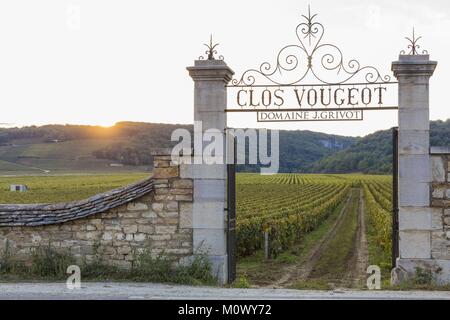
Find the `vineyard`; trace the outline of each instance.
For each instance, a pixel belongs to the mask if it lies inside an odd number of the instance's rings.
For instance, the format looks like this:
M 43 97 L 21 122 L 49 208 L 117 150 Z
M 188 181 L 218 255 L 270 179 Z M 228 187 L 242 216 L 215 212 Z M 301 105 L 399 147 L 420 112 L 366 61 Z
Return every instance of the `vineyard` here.
M 143 173 L 133 173 L 128 173 L 105 174 L 77 175 L 67 175 L 13 176 L 4 176 L 0 177 L 0 203 L 12 203 L 16 204 L 39 203 L 51 203 L 81 200 L 106 191 L 148 178 L 149 174 Z M 23 193 L 19 192 L 9 192 L 10 184 L 23 184 L 28 186 L 29 190 Z
M 246 173 L 237 175 L 237 245 L 238 255 L 242 257 L 250 256 L 263 249 L 264 245 L 264 232 L 269 233 L 269 247 L 271 256 L 276 256 L 302 240 L 304 236 L 321 225 L 334 210 L 349 197 L 352 189 L 359 188 L 363 190 L 365 209 L 370 239 L 382 252 L 384 263 L 389 261 L 391 246 L 391 177 L 387 176 L 355 175 L 297 174 L 282 174 L 267 176 Z

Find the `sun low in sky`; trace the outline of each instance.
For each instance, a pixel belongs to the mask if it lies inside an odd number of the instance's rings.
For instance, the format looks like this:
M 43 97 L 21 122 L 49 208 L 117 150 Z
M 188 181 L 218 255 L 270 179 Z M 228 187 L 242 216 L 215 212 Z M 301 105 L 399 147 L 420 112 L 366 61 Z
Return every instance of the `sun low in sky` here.
M 112 0 L 80 1 L 5 1 L 0 3 L 0 39 L 2 46 L 0 65 L 0 104 L 3 110 L 0 122 L 19 126 L 35 124 L 61 123 L 101 125 L 107 127 L 119 121 L 138 121 L 168 123 L 193 123 L 193 83 L 186 70 L 205 51 L 204 44 L 212 33 L 219 44 L 217 50 L 238 76 L 247 69 L 258 67 L 264 61 L 274 62 L 280 48 L 296 41 L 295 28 L 308 9 L 308 2 L 292 0 L 250 1 L 231 0 L 226 2 L 206 0 L 165 2 Z M 391 62 L 397 59 L 399 52 L 408 46 L 404 36 L 411 36 L 413 25 L 418 35 L 423 36 L 421 44 L 439 64 L 431 81 L 431 120 L 450 118 L 447 93 L 447 84 L 450 71 L 450 38 L 447 34 L 450 29 L 450 3 L 446 0 L 428 1 L 410 0 L 388 1 L 362 1 L 352 0 L 330 1 L 321 0 L 311 3 L 311 10 L 325 27 L 324 41 L 338 45 L 347 61 L 355 58 L 364 65 L 373 65 L 386 74 L 391 74 Z M 397 125 L 397 111 L 372 111 L 364 114 L 365 121 L 335 123 L 313 122 L 257 124 L 255 114 L 229 114 L 229 126 L 310 130 L 347 135 L 362 135 Z

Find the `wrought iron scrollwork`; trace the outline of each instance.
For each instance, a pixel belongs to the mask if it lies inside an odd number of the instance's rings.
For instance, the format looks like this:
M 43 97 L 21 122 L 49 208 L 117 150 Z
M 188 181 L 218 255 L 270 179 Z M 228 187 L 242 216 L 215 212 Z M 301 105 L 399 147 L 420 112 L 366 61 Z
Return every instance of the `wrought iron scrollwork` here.
M 302 15 L 305 21 L 296 26 L 296 36 L 298 40 L 299 44 L 291 44 L 284 47 L 278 52 L 276 63 L 274 67 L 268 62 L 263 62 L 258 69 L 248 69 L 242 74 L 241 78 L 232 80 L 232 86 L 250 86 L 257 85 L 257 78 L 263 77 L 270 85 L 299 85 L 309 74 L 322 84 L 334 85 L 332 84 L 343 84 L 354 78 L 358 75 L 367 83 L 371 84 L 378 83 L 386 83 L 391 81 L 391 77 L 387 75 L 382 76 L 378 69 L 372 66 L 362 66 L 357 60 L 353 59 L 345 62 L 342 51 L 335 45 L 330 43 L 322 43 L 325 30 L 323 25 L 315 20 L 317 14 L 311 14 L 310 6 L 308 9 L 308 16 Z M 328 81 L 323 78 L 314 67 L 314 62 L 318 58 L 323 71 L 328 73 L 332 72 L 333 77 L 339 77 L 338 81 Z M 283 79 L 286 74 L 292 75 L 289 79 Z M 304 64 L 302 63 L 302 55 L 306 58 Z
M 209 44 L 205 44 L 203 45 L 207 47 L 207 49 L 205 52 L 205 53 L 207 56 L 207 60 L 216 60 L 215 55 L 217 54 L 217 50 L 215 49 L 219 44 L 220 43 L 215 43 L 214 45 L 212 36 L 211 34 Z M 224 60 L 224 56 L 220 55 L 218 57 L 219 60 Z M 201 56 L 200 55 L 199 60 L 205 60 L 205 57 Z
M 419 55 L 419 54 L 419 50 L 421 46 L 418 44 L 417 43 L 422 37 L 420 36 L 416 38 L 415 34 L 415 30 L 413 27 L 413 30 L 412 39 L 408 37 L 405 37 L 405 39 L 409 41 L 408 47 L 407 47 L 409 51 L 408 55 Z M 422 50 L 422 51 L 420 54 L 424 54 L 422 55 L 428 54 L 428 51 L 426 50 Z M 402 55 L 406 55 L 407 54 L 405 50 L 403 50 L 399 53 Z

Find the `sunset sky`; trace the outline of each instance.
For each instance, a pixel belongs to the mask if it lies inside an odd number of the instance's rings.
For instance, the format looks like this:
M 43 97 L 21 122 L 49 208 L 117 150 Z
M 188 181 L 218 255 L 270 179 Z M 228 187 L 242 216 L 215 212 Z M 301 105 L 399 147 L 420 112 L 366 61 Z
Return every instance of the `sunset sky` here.
M 0 120 L 1 125 L 15 126 L 61 123 L 110 125 L 122 120 L 167 123 L 193 123 L 193 83 L 186 70 L 205 50 L 203 43 L 208 42 L 211 32 L 220 44 L 217 49 L 231 68 L 239 75 L 246 69 L 257 67 L 264 61 L 274 61 L 280 48 L 295 41 L 295 28 L 311 2 L 311 9 L 325 26 L 324 41 L 334 43 L 342 49 L 345 59 L 358 59 L 362 64 L 377 66 L 382 73 L 390 74 L 391 63 L 408 44 L 404 37 L 411 35 L 413 26 L 423 38 L 421 44 L 439 64 L 431 81 L 431 119 L 450 119 L 448 88 L 450 77 L 450 2 L 446 0 L 383 0 L 375 1 L 353 0 L 327 1 L 262 0 L 256 1 L 231 0 L 225 1 L 202 0 L 182 1 L 107 0 L 49 1 L 16 0 L 0 2 L 0 104 L 3 111 Z M 366 114 L 363 122 L 310 122 L 263 124 L 269 128 L 310 130 L 347 135 L 362 135 L 397 125 L 396 111 L 373 111 Z M 255 114 L 234 114 L 229 116 L 229 127 L 258 127 Z

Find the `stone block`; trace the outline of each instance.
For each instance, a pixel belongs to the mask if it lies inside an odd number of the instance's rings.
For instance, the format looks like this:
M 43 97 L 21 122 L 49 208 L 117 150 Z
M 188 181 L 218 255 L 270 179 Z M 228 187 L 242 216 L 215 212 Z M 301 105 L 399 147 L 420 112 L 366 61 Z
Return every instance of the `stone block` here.
M 116 240 L 122 241 L 126 239 L 126 235 L 123 233 L 116 233 Z
M 145 218 L 147 219 L 136 219 L 135 222 L 137 225 L 150 225 L 154 223 L 154 220 L 157 218 L 149 219 Z
M 142 242 L 146 240 L 147 239 L 147 235 L 143 233 L 135 233 L 134 236 L 134 241 L 138 242 Z
M 443 218 L 443 222 L 445 226 L 450 226 L 450 216 L 444 216 Z
M 221 201 L 217 201 L 213 202 L 194 202 L 193 207 L 193 228 L 208 228 L 221 229 L 225 228 L 225 202 Z
M 83 238 L 87 240 L 98 240 L 100 238 L 101 232 L 97 231 L 89 231 L 91 232 L 86 232 Z
M 133 241 L 134 237 L 133 238 L 133 234 L 129 233 L 131 234 L 126 234 L 125 239 L 125 241 L 129 241 L 127 242 Z
M 112 219 L 103 219 L 103 225 L 120 225 L 123 220 L 119 220 L 118 218 L 114 218 Z
M 224 229 L 196 229 L 193 235 L 193 244 L 194 252 L 201 253 L 205 253 L 209 255 L 221 255 L 226 254 L 226 233 Z
M 226 180 L 222 180 L 216 179 L 218 180 L 194 180 L 194 196 L 195 202 L 203 202 L 220 201 L 224 201 L 226 194 Z
M 405 131 L 399 130 L 399 155 L 411 155 L 416 154 L 429 155 L 429 131 Z
M 159 225 L 155 226 L 155 233 L 158 234 L 174 234 L 176 232 L 177 228 L 177 226 L 157 226 Z
M 218 135 L 220 133 L 224 136 L 223 132 L 226 126 L 226 115 L 223 111 L 224 107 L 220 110 L 211 110 L 212 106 L 208 104 L 205 109 L 201 110 L 194 108 L 194 121 L 202 121 L 202 131 L 208 130 L 212 129 L 213 130 L 217 130 Z
M 450 199 L 435 199 L 433 198 L 431 202 L 432 207 L 449 207 L 450 205 Z
M 206 180 L 211 179 L 215 179 L 224 180 L 228 177 L 227 176 L 226 164 L 209 164 L 204 163 L 200 164 L 193 164 L 192 167 L 193 177 L 196 179 L 204 179 Z
M 432 219 L 431 208 L 423 207 L 401 207 L 399 213 L 399 230 L 405 231 L 406 230 L 432 230 Z
M 156 218 L 157 216 L 158 215 L 154 212 L 152 211 L 148 211 L 143 213 L 140 215 L 144 218 Z
M 170 166 L 170 160 L 164 160 L 154 159 L 153 164 L 154 168 L 165 168 Z
M 131 211 L 127 212 L 119 212 L 118 215 L 119 218 L 136 218 L 140 216 L 139 212 L 134 211 Z
M 179 224 L 180 228 L 192 228 L 193 214 L 193 204 L 191 203 L 180 203 L 180 219 Z
M 169 201 L 165 203 L 165 210 L 170 211 L 178 211 L 178 202 L 176 201 Z
M 446 191 L 446 189 L 438 187 L 434 187 L 432 192 L 432 196 L 433 198 L 442 199 L 444 198 L 444 195 Z
M 399 231 L 399 238 L 400 258 L 415 259 L 420 259 L 422 258 L 427 259 L 431 258 L 431 236 L 429 231 Z
M 154 151 L 151 152 L 153 156 L 154 161 L 169 161 L 172 159 L 171 155 L 172 149 L 170 148 L 163 148 L 163 150 L 164 152 L 160 154 L 154 154 Z
M 124 226 L 123 228 L 123 232 L 126 233 L 136 233 L 138 230 L 138 226 L 136 225 L 130 225 L 128 226 Z
M 174 178 L 179 177 L 179 170 L 178 166 L 174 167 L 160 168 L 155 168 L 153 171 L 153 177 L 157 179 L 158 179 L 165 178 L 163 179 Z
M 126 226 L 135 225 L 137 220 L 140 220 L 138 219 L 122 219 L 120 222 L 120 226 Z
M 175 195 L 191 195 L 193 194 L 193 190 L 192 188 L 190 189 L 170 189 L 170 194 Z
M 103 230 L 108 231 L 122 231 L 122 227 L 119 225 L 106 225 L 103 229 Z
M 127 206 L 127 210 L 134 211 L 138 211 L 147 210 L 148 208 L 147 204 L 139 202 L 129 202 Z
M 425 131 L 429 130 L 429 108 L 424 107 L 422 108 L 416 108 L 412 109 L 408 108 L 399 109 L 398 126 L 404 130 L 408 131 L 417 130 Z
M 445 182 L 446 178 L 446 172 L 443 158 L 440 156 L 433 156 L 431 157 L 432 177 L 432 181 L 435 182 Z
M 167 188 L 156 188 L 155 191 L 155 195 L 164 195 L 169 194 L 169 189 Z
M 176 195 L 175 198 L 176 201 L 188 202 L 192 202 L 193 200 L 193 196 L 191 195 Z
M 188 247 L 192 249 L 192 242 L 190 241 L 185 241 L 181 243 L 182 247 Z
M 132 251 L 131 247 L 127 246 L 123 246 L 118 248 L 117 249 L 117 253 L 120 254 L 126 255 L 131 253 Z
M 86 230 L 89 231 L 94 231 L 98 229 L 94 226 L 92 225 L 86 225 Z
M 169 211 L 171 212 L 165 211 L 163 211 L 159 213 L 159 216 L 163 218 L 178 218 L 179 214 L 178 211 Z
M 96 226 L 100 226 L 102 224 L 102 220 L 100 219 L 91 219 L 90 218 L 89 223 Z
M 399 179 L 405 179 L 410 181 L 419 182 L 423 182 L 427 183 L 431 181 L 430 158 L 429 154 L 423 155 L 403 155 L 399 157 Z
M 167 201 L 171 201 L 175 200 L 175 196 L 170 194 L 170 195 L 168 194 L 166 195 L 155 195 L 154 197 L 155 201 L 162 201 L 160 202 Z
M 102 236 L 102 240 L 108 241 L 113 239 L 113 234 L 110 232 L 104 232 Z
M 223 285 L 227 283 L 228 279 L 228 257 L 225 253 L 225 255 L 216 255 L 208 256 L 209 259 L 211 263 L 211 274 L 216 277 L 219 284 Z
M 179 168 L 180 168 L 180 178 L 187 179 L 192 179 L 193 177 L 193 165 L 189 164 L 181 164 Z
M 432 230 L 442 230 L 443 228 L 443 213 L 441 208 L 430 208 L 431 212 L 432 220 Z
M 450 245 L 449 236 L 448 238 L 446 232 L 440 231 L 434 231 L 431 235 L 431 242 L 432 258 L 435 259 L 446 259 L 450 260 Z
M 408 206 L 416 207 L 425 206 L 429 206 L 430 202 L 430 187 L 428 183 L 422 182 L 416 182 L 404 179 L 400 179 L 399 184 L 399 207 Z
M 155 178 L 153 175 L 153 184 L 155 187 L 161 185 L 168 185 L 169 181 L 170 180 L 166 179 L 160 178 L 162 179 Z
M 172 239 L 170 234 L 150 234 L 152 235 L 148 235 L 148 237 L 150 240 L 157 241 L 163 241 Z
M 173 180 L 171 183 L 171 187 L 175 189 L 189 189 L 193 188 L 193 181 L 190 179 L 176 179 L 178 180 Z
M 165 250 L 165 253 L 170 254 L 178 254 L 176 255 L 190 254 L 192 253 L 190 249 L 188 248 L 170 248 Z
M 158 212 L 159 212 L 163 211 L 164 207 L 164 204 L 162 203 L 153 203 L 152 206 L 153 211 Z

